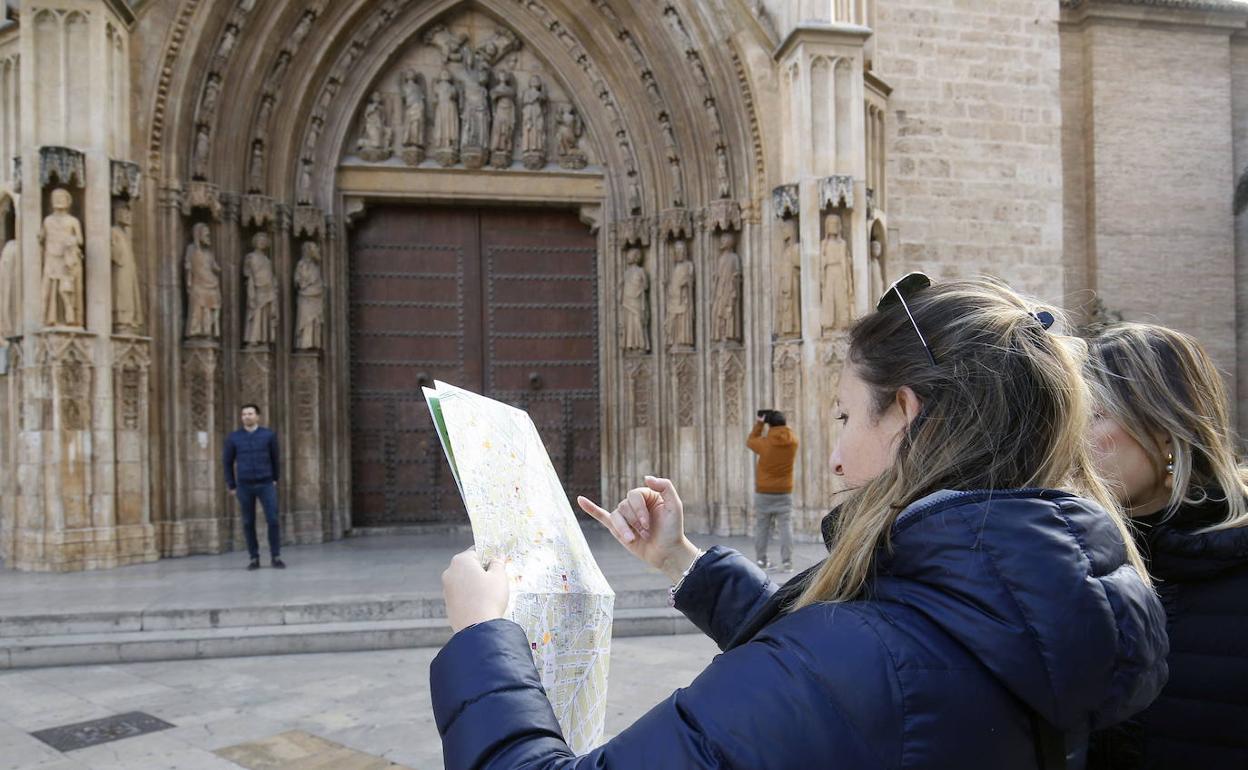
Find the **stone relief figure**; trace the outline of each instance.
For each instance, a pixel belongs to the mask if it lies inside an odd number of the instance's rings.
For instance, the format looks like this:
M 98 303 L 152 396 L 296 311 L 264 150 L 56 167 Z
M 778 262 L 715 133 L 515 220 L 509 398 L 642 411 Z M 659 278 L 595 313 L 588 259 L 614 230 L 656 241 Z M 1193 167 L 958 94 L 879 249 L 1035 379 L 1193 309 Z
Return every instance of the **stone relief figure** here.
M 210 225 L 200 222 L 192 226 L 192 241 L 187 247 L 184 259 L 188 299 L 187 338 L 220 336 L 220 311 L 221 303 L 220 268 L 211 249 Z
M 463 120 L 460 153 L 462 162 L 469 168 L 479 168 L 483 166 L 489 155 L 490 127 L 490 117 L 489 70 L 483 69 L 474 73 L 469 72 L 463 95 Z
M 300 161 L 300 170 L 296 192 L 297 198 L 297 203 L 301 205 L 310 205 L 312 202 L 312 194 L 313 180 L 312 176 L 313 164 L 310 159 L 306 158 Z
M 426 99 L 423 82 L 420 74 L 414 70 L 407 70 L 402 74 L 400 87 L 402 91 L 404 115 L 402 140 L 404 161 L 411 165 L 416 165 L 423 161 L 426 147 L 425 126 Z
M 302 255 L 295 269 L 294 281 L 297 292 L 296 317 L 296 349 L 318 350 L 323 347 L 324 313 L 324 299 L 325 287 L 323 279 L 319 246 L 315 241 L 306 241 L 302 247 Z
M 433 133 L 434 156 L 442 166 L 450 166 L 458 162 L 460 131 L 459 104 L 458 88 L 448 69 L 441 69 L 434 86 L 435 110 L 434 114 Z
M 20 323 L 18 283 L 18 273 L 20 262 L 20 255 L 18 241 L 10 238 L 0 250 L 0 346 L 4 345 L 6 339 L 17 335 Z
M 111 231 L 110 242 L 112 269 L 113 317 L 114 331 L 122 333 L 134 333 L 140 330 L 144 322 L 142 292 L 138 275 L 138 266 L 132 244 L 132 211 L 129 205 L 123 202 L 114 206 L 114 221 Z
M 712 312 L 712 339 L 719 341 L 734 341 L 739 342 L 743 339 L 742 316 L 742 291 L 743 275 L 741 258 L 736 250 L 736 234 L 731 231 L 722 231 L 719 237 L 719 255 L 717 259 L 713 291 Z
M 673 257 L 672 271 L 667 289 L 667 301 L 665 331 L 668 345 L 672 348 L 690 347 L 694 346 L 694 267 L 688 256 L 686 241 L 682 237 L 672 241 Z
M 870 243 L 870 279 L 871 299 L 874 301 L 881 297 L 885 289 L 886 276 L 883 252 L 883 243 L 873 236 Z
M 51 192 L 52 213 L 44 219 L 38 235 L 43 253 L 42 265 L 43 311 L 45 326 L 83 326 L 84 262 L 83 248 L 84 238 L 80 221 L 70 213 L 72 195 L 61 187 Z
M 504 56 L 520 47 L 519 38 L 512 32 L 505 28 L 496 28 L 493 34 L 476 49 L 475 56 L 477 65 L 484 67 L 491 67 L 498 63 Z
M 467 35 L 461 32 L 451 32 L 445 25 L 437 24 L 428 31 L 424 38 L 425 42 L 438 48 L 442 55 L 443 63 L 464 62 L 467 55 L 471 55 L 471 51 L 467 49 Z
M 220 91 L 220 77 L 215 73 L 211 73 L 206 83 L 202 97 L 200 111 L 202 117 L 214 115 Z
M 800 303 L 801 275 L 801 256 L 797 217 L 792 217 L 784 221 L 783 244 L 777 271 L 778 287 L 776 331 L 780 337 L 801 336 Z
M 624 253 L 626 264 L 622 283 L 621 298 L 621 315 L 622 349 L 626 351 L 650 352 L 650 284 L 649 277 L 643 265 L 643 252 L 637 245 L 627 246 Z
M 497 82 L 490 92 L 493 111 L 493 122 L 490 141 L 490 165 L 496 168 L 507 168 L 513 163 L 514 139 L 516 124 L 516 90 L 512 74 L 504 70 L 496 72 Z
M 196 179 L 207 179 L 211 143 L 211 137 L 210 128 L 206 125 L 199 125 L 196 129 L 192 158 L 192 176 Z
M 252 143 L 252 151 L 250 161 L 250 165 L 248 187 L 248 192 L 253 193 L 259 193 L 263 191 L 264 187 L 264 145 L 262 141 L 257 140 Z
M 853 296 L 851 262 L 847 243 L 842 234 L 842 219 L 838 213 L 832 212 L 825 216 L 825 232 L 821 247 L 821 326 L 822 330 L 842 329 L 848 327 L 851 319 L 850 304 Z
M 720 199 L 725 199 L 731 197 L 731 185 L 730 172 L 726 148 L 721 145 L 716 148 L 716 174 L 717 196 Z
M 271 260 L 267 253 L 270 245 L 269 235 L 262 231 L 255 234 L 252 240 L 253 250 L 243 260 L 243 274 L 246 284 L 247 308 L 244 331 L 244 342 L 251 345 L 266 345 L 275 341 L 277 325 L 277 288 Z
M 584 129 L 583 124 L 580 117 L 571 105 L 565 105 L 559 110 L 556 120 L 556 132 L 558 151 L 558 161 L 561 167 L 576 169 L 583 168 L 587 163 L 587 157 L 580 145 Z
M 380 92 L 374 91 L 365 108 L 362 132 L 357 144 L 359 156 L 364 160 L 375 162 L 385 160 L 390 157 L 392 150 L 392 133 L 386 113 L 383 97 Z
M 530 169 L 538 169 L 546 164 L 546 135 L 545 112 L 547 97 L 540 76 L 532 75 L 521 97 L 522 117 L 521 148 L 524 165 Z

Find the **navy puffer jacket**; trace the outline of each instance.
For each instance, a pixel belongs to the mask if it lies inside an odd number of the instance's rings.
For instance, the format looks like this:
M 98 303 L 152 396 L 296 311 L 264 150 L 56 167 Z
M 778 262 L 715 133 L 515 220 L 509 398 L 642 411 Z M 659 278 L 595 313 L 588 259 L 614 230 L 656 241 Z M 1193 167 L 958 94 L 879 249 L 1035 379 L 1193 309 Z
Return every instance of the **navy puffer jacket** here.
M 1152 701 L 1166 679 L 1164 617 L 1157 596 L 1126 562 L 1122 540 L 1107 513 L 1086 500 L 1058 491 L 1022 490 L 1003 492 L 941 492 L 913 504 L 900 514 L 892 531 L 892 551 L 879 553 L 876 573 L 863 600 L 778 612 L 784 596 L 762 571 L 737 552 L 715 546 L 702 558 L 677 595 L 677 606 L 724 650 L 689 687 L 679 690 L 617 736 L 586 756 L 574 757 L 563 741 L 519 627 L 504 619 L 481 624 L 455 634 L 431 665 L 431 693 L 447 768 L 1037 768 L 1037 725 L 1047 723 L 1061 732 L 1073 767 L 1081 763 L 1088 730 L 1127 718 Z

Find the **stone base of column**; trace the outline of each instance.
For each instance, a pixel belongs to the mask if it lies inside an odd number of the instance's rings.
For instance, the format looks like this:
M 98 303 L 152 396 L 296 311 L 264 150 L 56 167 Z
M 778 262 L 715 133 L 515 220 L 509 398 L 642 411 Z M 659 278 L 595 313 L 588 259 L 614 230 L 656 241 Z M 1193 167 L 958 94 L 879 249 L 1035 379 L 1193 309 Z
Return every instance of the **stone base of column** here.
M 156 528 L 151 525 L 128 525 L 114 527 L 79 529 L 56 532 L 39 532 L 28 530 L 18 530 L 12 534 L 13 561 L 8 566 L 20 570 L 50 572 L 65 572 L 107 568 L 156 561 L 160 556 L 156 543 Z

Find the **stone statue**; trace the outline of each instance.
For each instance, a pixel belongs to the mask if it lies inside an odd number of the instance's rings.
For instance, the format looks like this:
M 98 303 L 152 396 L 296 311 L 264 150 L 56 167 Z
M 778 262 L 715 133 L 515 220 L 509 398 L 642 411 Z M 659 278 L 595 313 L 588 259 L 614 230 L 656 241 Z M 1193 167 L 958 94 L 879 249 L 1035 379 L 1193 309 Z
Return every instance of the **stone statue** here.
M 716 265 L 712 305 L 712 339 L 719 341 L 735 341 L 739 342 L 743 339 L 742 316 L 742 291 L 743 275 L 741 258 L 736 251 L 736 234 L 731 231 L 722 231 L 719 237 L 719 254 Z
M 134 333 L 140 330 L 144 322 L 142 292 L 138 275 L 138 266 L 132 244 L 132 212 L 130 206 L 123 202 L 114 206 L 114 221 L 110 239 L 112 270 L 113 316 L 114 331 L 121 333 Z
M 202 97 L 200 111 L 201 119 L 206 119 L 214 114 L 220 92 L 220 78 L 216 73 L 212 73 L 207 80 Z
M 43 253 L 42 269 L 43 311 L 45 326 L 83 326 L 84 273 L 83 236 L 81 222 L 69 212 L 72 202 L 72 195 L 62 187 L 51 192 L 52 213 L 45 218 L 38 234 Z
M 851 319 L 851 299 L 853 295 L 851 264 L 847 241 L 842 236 L 842 220 L 839 214 L 832 212 L 825 216 L 825 232 L 821 247 L 821 307 L 820 320 L 822 330 L 842 329 L 848 327 Z
M 188 298 L 187 337 L 220 337 L 220 311 L 221 303 L 220 268 L 211 249 L 211 238 L 209 225 L 200 221 L 192 226 L 192 241 L 187 247 L 184 259 Z
M 886 289 L 886 276 L 883 253 L 883 243 L 874 237 L 870 243 L 870 285 L 872 301 L 878 300 Z
M 302 247 L 302 255 L 295 269 L 294 281 L 297 292 L 296 319 L 296 349 L 320 350 L 323 346 L 324 314 L 324 299 L 325 287 L 323 279 L 319 246 L 315 241 L 306 241 Z
M 243 274 L 246 284 L 246 315 L 243 339 L 245 343 L 253 345 L 266 345 L 275 341 L 277 325 L 277 289 L 272 262 L 267 252 L 271 243 L 267 232 L 256 232 L 252 239 L 253 251 L 244 257 Z
M 262 141 L 256 140 L 252 145 L 248 186 L 248 192 L 253 193 L 261 193 L 264 188 L 264 145 Z
M 726 148 L 719 145 L 716 149 L 716 174 L 717 196 L 720 199 L 726 199 L 731 197 L 731 183 L 730 172 Z
M 579 116 L 571 105 L 565 105 L 560 109 L 556 119 L 556 132 L 558 151 L 558 160 L 561 167 L 576 169 L 583 168 L 587 163 L 586 155 L 580 145 L 581 138 L 583 134 L 583 124 Z
M 546 137 L 545 110 L 547 97 L 539 75 L 532 75 L 521 97 L 522 117 L 521 146 L 523 161 L 526 168 L 537 169 L 545 165 L 546 159 Z
M 778 289 L 776 331 L 780 337 L 801 336 L 800 302 L 801 280 L 801 253 L 797 217 L 792 217 L 784 221 L 783 245 L 777 270 Z
M 313 164 L 310 159 L 306 158 L 300 161 L 300 169 L 296 193 L 297 195 L 297 203 L 301 205 L 310 205 L 312 202 L 312 194 L 313 180 L 312 176 Z
M 207 179 L 209 160 L 211 146 L 211 134 L 209 126 L 205 125 L 197 125 L 192 158 L 192 178 L 197 179 Z
M 17 336 L 20 325 L 20 312 L 18 272 L 20 264 L 20 257 L 18 241 L 10 238 L 0 250 L 0 345 L 4 345 L 7 338 Z
M 414 70 L 408 70 L 403 73 L 401 80 L 401 88 L 404 110 L 404 120 L 402 140 L 404 161 L 411 165 L 416 165 L 423 161 L 426 147 L 425 130 L 425 120 L 426 100 L 423 82 L 419 73 Z
M 490 92 L 493 111 L 493 123 L 490 141 L 490 165 L 496 168 L 507 168 L 513 163 L 514 141 L 516 122 L 516 91 L 512 74 L 501 69 L 497 74 L 497 82 Z
M 621 295 L 621 312 L 622 350 L 650 352 L 650 299 L 649 294 L 650 286 L 649 277 L 642 263 L 643 255 L 642 251 L 636 244 L 625 248 L 626 266 L 623 277 Z
M 388 159 L 392 151 L 392 133 L 386 113 L 383 97 L 380 92 L 374 91 L 365 107 L 363 127 L 357 146 L 359 156 L 366 161 L 376 162 Z
M 459 98 L 458 88 L 448 69 L 443 69 L 439 74 L 434 86 L 435 107 L 433 129 L 434 156 L 442 166 L 453 166 L 458 161 L 460 132 L 459 106 L 458 102 Z
M 673 255 L 673 266 L 667 289 L 667 299 L 665 331 L 669 347 L 692 347 L 694 343 L 694 267 L 688 256 L 686 241 L 682 237 L 672 241 Z
M 469 168 L 479 168 L 483 166 L 489 155 L 490 129 L 490 117 L 489 70 L 483 69 L 475 73 L 469 72 L 463 96 L 463 120 L 460 153 L 462 162 Z

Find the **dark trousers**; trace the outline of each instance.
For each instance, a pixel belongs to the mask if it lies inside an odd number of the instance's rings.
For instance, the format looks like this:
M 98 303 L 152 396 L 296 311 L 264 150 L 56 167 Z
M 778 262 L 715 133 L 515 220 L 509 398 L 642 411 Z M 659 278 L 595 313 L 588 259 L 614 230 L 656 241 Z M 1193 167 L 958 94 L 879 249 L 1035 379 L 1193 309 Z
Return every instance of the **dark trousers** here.
M 271 481 L 261 483 L 240 483 L 237 488 L 237 498 L 241 509 L 243 521 L 243 529 L 249 553 L 252 559 L 259 559 L 259 547 L 256 534 L 255 505 L 258 498 L 262 506 L 266 519 L 269 548 L 271 557 L 276 558 L 280 556 L 280 528 L 278 512 L 278 500 L 276 484 Z

